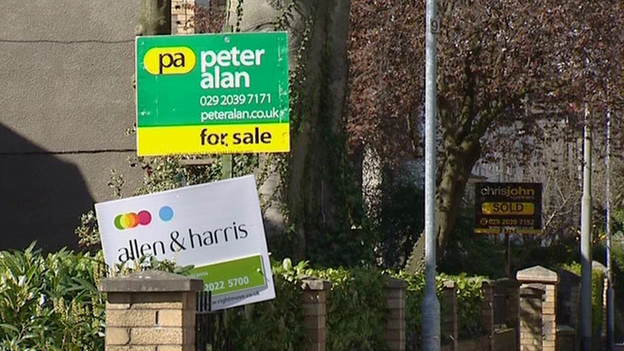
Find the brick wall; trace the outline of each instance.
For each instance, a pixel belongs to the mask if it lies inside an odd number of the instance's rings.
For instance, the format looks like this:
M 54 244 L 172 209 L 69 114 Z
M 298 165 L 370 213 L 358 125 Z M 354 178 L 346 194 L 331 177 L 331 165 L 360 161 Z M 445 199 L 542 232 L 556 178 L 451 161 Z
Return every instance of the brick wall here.
M 575 329 L 568 326 L 559 326 L 557 332 L 557 348 L 556 346 L 557 351 L 571 351 L 575 350 L 575 344 L 576 334 Z
M 309 351 L 326 351 L 327 329 L 326 323 L 327 317 L 327 310 L 326 308 L 327 294 L 331 287 L 331 283 L 324 280 L 313 278 L 308 278 L 303 281 L 303 289 L 302 300 L 304 313 L 305 345 L 302 350 Z
M 111 351 L 119 348 L 111 346 L 140 345 L 168 345 L 173 346 L 177 345 L 194 344 L 194 325 L 193 321 L 195 310 L 194 295 L 179 293 L 144 294 L 109 293 L 106 316 L 107 334 L 106 342 Z
M 187 278 L 164 272 L 153 272 L 149 271 L 118 278 L 107 278 L 103 281 L 101 290 L 107 294 L 106 313 L 106 351 L 195 351 L 195 320 L 197 299 L 195 294 L 203 288 L 203 284 L 201 280 Z
M 492 337 L 492 346 L 491 351 L 513 351 L 518 349 L 517 344 L 516 333 L 516 329 L 505 329 L 503 330 L 497 330 L 493 332 Z
M 520 314 L 520 351 L 542 351 L 542 303 L 544 291 L 536 288 L 520 288 Z
M 399 279 L 388 277 L 384 291 L 386 296 L 387 316 L 384 337 L 389 350 L 392 351 L 404 351 L 406 348 L 406 291 L 408 283 Z
M 444 281 L 444 288 L 441 299 L 441 305 L 445 306 L 441 319 L 441 340 L 442 344 L 447 344 L 451 345 L 452 349 L 456 349 L 459 336 L 459 329 L 457 311 L 457 289 L 455 283 L 452 281 Z
M 540 266 L 535 266 L 517 272 L 517 280 L 522 283 L 521 288 L 533 288 L 543 292 L 543 300 L 540 301 L 541 309 L 539 313 L 535 312 L 530 313 L 537 313 L 541 319 L 540 325 L 531 327 L 532 335 L 529 336 L 528 329 L 520 328 L 522 334 L 525 330 L 527 332 L 521 335 L 521 349 L 534 350 L 555 351 L 557 343 L 557 286 L 559 283 L 559 275 L 555 272 Z M 527 302 L 538 304 L 527 296 L 523 311 L 523 299 L 521 295 L 521 323 L 531 323 L 532 316 L 527 315 L 530 309 Z M 541 335 L 541 343 L 536 350 L 537 337 Z M 525 342 L 527 343 L 525 348 Z
M 557 322 L 556 317 L 556 284 L 547 284 L 545 287 L 545 295 L 542 308 L 543 336 L 543 351 L 556 351 Z
M 577 328 L 580 287 L 580 276 L 567 270 L 561 269 L 557 271 L 560 278 L 560 283 L 557 292 L 557 315 L 559 324 L 567 325 L 573 328 Z
M 458 342 L 457 351 L 479 351 L 490 350 L 490 339 L 489 335 L 484 337 L 472 340 L 462 340 Z
M 192 279 L 162 272 L 143 272 L 119 278 L 108 278 L 103 281 L 102 290 L 107 293 L 106 336 L 106 351 L 190 351 L 195 349 L 195 322 L 197 302 L 196 292 L 201 291 L 203 284 L 202 280 Z M 517 351 L 516 330 L 511 328 L 499 330 L 489 329 L 488 335 L 472 340 L 458 340 L 457 291 L 453 282 L 446 282 L 442 302 L 452 307 L 444 309 L 445 313 L 442 317 L 442 327 L 443 350 L 452 351 Z M 304 315 L 305 341 L 300 350 L 308 351 L 325 351 L 327 336 L 327 295 L 332 286 L 330 282 L 314 278 L 303 279 L 302 304 Z M 405 310 L 407 282 L 397 279 L 388 277 L 384 293 L 387 307 L 387 314 L 384 336 L 389 350 L 402 351 L 406 350 L 406 319 Z M 482 316 L 485 321 L 492 319 L 492 284 L 486 283 L 483 288 L 486 297 L 482 307 Z M 522 313 L 528 311 L 527 304 L 535 311 L 541 311 L 541 294 L 537 299 L 539 307 L 527 300 L 520 304 Z M 531 312 L 531 318 L 536 317 Z
M 492 335 L 494 328 L 494 284 L 490 281 L 484 281 L 482 286 L 483 300 L 481 306 L 481 321 L 485 331 L 486 335 Z

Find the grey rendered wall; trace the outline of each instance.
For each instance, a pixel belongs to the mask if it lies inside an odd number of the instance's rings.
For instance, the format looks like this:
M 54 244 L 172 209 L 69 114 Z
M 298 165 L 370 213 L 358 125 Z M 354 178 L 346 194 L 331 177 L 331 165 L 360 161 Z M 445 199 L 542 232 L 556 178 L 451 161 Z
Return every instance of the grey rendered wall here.
M 134 92 L 132 86 L 134 66 L 134 36 L 139 0 L 0 0 L 0 117 L 0 249 L 21 248 L 36 240 L 48 251 L 64 246 L 78 247 L 74 231 L 80 215 L 93 207 L 93 203 L 112 198 L 112 191 L 107 185 L 110 169 L 117 169 L 127 180 L 126 193 L 132 192 L 140 177 L 139 171 L 129 168 L 127 158 L 135 153 L 135 140 L 123 134 L 134 122 Z

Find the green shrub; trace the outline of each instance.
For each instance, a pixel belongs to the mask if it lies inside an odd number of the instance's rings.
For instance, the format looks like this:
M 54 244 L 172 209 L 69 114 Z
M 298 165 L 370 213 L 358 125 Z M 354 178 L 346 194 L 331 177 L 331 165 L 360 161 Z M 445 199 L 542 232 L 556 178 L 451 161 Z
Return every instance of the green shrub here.
M 385 350 L 384 331 L 386 309 L 384 291 L 384 275 L 376 269 L 328 269 L 318 270 L 310 269 L 305 261 L 293 266 L 289 258 L 273 265 L 275 287 L 277 296 L 275 300 L 245 307 L 227 310 L 225 319 L 219 320 L 219 334 L 215 334 L 216 340 L 228 340 L 212 346 L 215 351 L 231 349 L 242 350 L 258 350 L 293 351 L 300 350 L 303 342 L 303 314 L 301 302 L 301 288 L 302 280 L 306 275 L 332 281 L 332 287 L 327 296 L 327 349 L 331 351 L 363 350 L 380 351 Z
M 314 270 L 309 274 L 332 282 L 332 287 L 327 297 L 327 323 L 328 327 L 327 342 L 327 349 L 333 351 L 348 351 L 352 350 L 371 351 L 381 351 L 385 349 L 384 332 L 386 312 L 386 298 L 384 292 L 385 281 L 384 276 L 379 270 L 372 268 L 366 269 L 362 268 L 346 269 L 342 268 L 336 269 Z
M 457 289 L 457 306 L 459 337 L 461 339 L 470 339 L 483 336 L 485 332 L 481 320 L 481 308 L 484 298 L 482 287 L 484 277 L 469 277 L 465 274 L 461 274 L 457 276 L 446 275 L 442 274 L 437 278 L 443 280 L 450 280 L 454 282 Z
M 87 253 L 74 253 L 64 250 L 45 256 L 32 245 L 24 251 L 0 252 L 0 321 L 0 348 L 13 351 L 28 350 L 56 350 L 63 351 L 103 349 L 104 313 L 104 302 L 97 288 L 105 270 L 101 253 L 94 255 Z
M 593 335 L 597 335 L 602 330 L 603 314 L 603 304 L 604 292 L 603 287 L 605 276 L 605 271 L 598 269 L 592 269 L 592 331 Z M 575 263 L 562 265 L 562 268 L 581 276 L 582 267 L 580 263 L 575 262 Z
M 417 180 L 395 182 L 387 181 L 391 176 L 386 173 L 382 187 L 381 204 L 376 217 L 372 219 L 372 227 L 377 231 L 378 243 L 375 250 L 378 257 L 378 263 L 385 269 L 393 269 L 397 270 L 405 266 L 407 260 L 411 253 L 416 242 L 424 229 L 424 193 L 417 184 Z
M 101 280 L 107 273 L 102 251 L 95 253 L 76 253 L 65 249 L 45 255 L 33 245 L 23 251 L 0 251 L 0 349 L 13 351 L 30 350 L 70 351 L 87 350 L 102 350 L 104 346 L 104 333 L 105 305 L 104 296 L 98 290 Z M 188 272 L 189 267 L 179 267 L 169 261 L 158 261 L 150 258 L 137 263 L 136 269 L 116 273 L 124 274 L 139 270 L 154 269 L 179 273 Z
M 484 330 L 481 321 L 481 304 L 484 298 L 482 289 L 483 277 L 468 277 L 464 274 L 456 276 L 441 274 L 436 279 L 436 287 L 438 298 L 440 302 L 441 316 L 445 313 L 449 307 L 445 305 L 442 296 L 443 288 L 445 280 L 450 280 L 454 282 L 457 288 L 457 307 L 459 335 L 460 339 L 471 339 L 484 335 Z M 425 290 L 425 277 L 423 273 L 416 274 L 412 274 L 404 272 L 397 272 L 394 276 L 408 282 L 407 298 L 406 303 L 407 350 L 420 350 L 422 342 L 422 306 Z
M 300 350 L 304 335 L 303 320 L 303 312 L 301 302 L 301 291 L 299 277 L 305 266 L 303 262 L 294 268 L 288 259 L 282 264 L 274 263 L 273 268 L 276 299 L 265 302 L 227 310 L 218 321 L 215 335 L 216 345 L 212 345 L 214 351 L 239 350 L 295 351 Z
M 31 246 L 25 251 L 0 252 L 0 349 L 13 351 L 32 350 L 56 350 L 71 351 L 104 349 L 104 300 L 97 287 L 107 271 L 101 251 L 94 255 L 89 253 L 75 253 L 65 250 L 45 255 Z M 383 339 L 386 314 L 386 299 L 384 295 L 385 273 L 373 268 L 311 270 L 305 261 L 293 266 L 289 259 L 273 265 L 275 287 L 277 298 L 271 301 L 230 309 L 220 315 L 212 331 L 217 342 L 213 347 L 215 351 L 233 349 L 240 350 L 299 351 L 304 340 L 303 312 L 301 302 L 302 280 L 306 275 L 332 281 L 332 288 L 328 293 L 327 318 L 328 332 L 327 337 L 328 351 L 363 350 L 383 350 L 387 348 Z M 442 288 L 442 279 L 451 279 L 457 282 L 461 336 L 473 336 L 478 332 L 479 307 L 482 298 L 480 281 L 462 276 L 440 276 L 438 280 L 438 293 Z M 415 341 L 422 331 L 420 313 L 424 288 L 424 276 L 398 273 L 393 275 L 408 281 L 407 312 L 408 336 Z M 147 268 L 186 273 L 189 267 L 178 267 L 168 262 L 148 260 L 139 265 L 141 270 Z M 411 348 L 417 342 L 410 342 Z

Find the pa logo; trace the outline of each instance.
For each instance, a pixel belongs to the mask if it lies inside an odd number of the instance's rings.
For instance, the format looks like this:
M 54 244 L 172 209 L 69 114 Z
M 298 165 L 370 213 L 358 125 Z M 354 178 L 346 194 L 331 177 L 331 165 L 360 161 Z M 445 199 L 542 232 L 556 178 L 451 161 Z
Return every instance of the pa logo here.
M 142 210 L 137 213 L 133 212 L 122 214 L 117 215 L 114 220 L 115 227 L 119 230 L 124 230 L 138 227 L 139 226 L 148 226 L 152 221 L 152 214 L 146 210 Z M 164 222 L 168 222 L 172 220 L 174 216 L 174 212 L 172 208 L 168 206 L 164 206 L 160 208 L 158 214 L 160 219 Z
M 177 75 L 186 74 L 192 71 L 196 64 L 197 59 L 195 53 L 189 47 L 159 47 L 148 50 L 144 57 L 144 67 L 151 75 Z

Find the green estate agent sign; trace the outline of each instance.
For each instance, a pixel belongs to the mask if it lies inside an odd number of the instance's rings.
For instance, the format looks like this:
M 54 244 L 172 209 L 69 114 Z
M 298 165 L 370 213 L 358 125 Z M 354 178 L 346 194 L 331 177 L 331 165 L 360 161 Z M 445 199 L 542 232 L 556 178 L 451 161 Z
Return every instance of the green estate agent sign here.
M 139 156 L 182 154 L 273 152 L 289 152 L 289 88 L 288 37 L 286 32 L 258 33 L 238 33 L 171 36 L 137 37 L 136 45 L 137 73 L 137 141 Z

